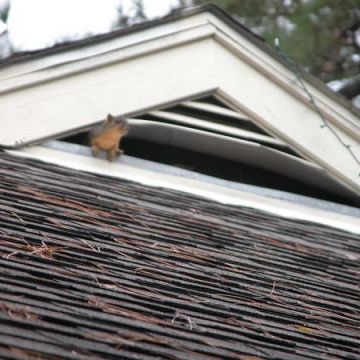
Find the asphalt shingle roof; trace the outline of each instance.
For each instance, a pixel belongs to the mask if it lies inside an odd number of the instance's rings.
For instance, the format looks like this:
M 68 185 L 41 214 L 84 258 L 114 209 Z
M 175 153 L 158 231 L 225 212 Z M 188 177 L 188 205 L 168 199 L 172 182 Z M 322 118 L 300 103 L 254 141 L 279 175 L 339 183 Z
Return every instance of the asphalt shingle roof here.
M 360 359 L 360 263 L 357 256 L 360 252 L 360 236 L 317 224 L 286 219 L 253 209 L 223 205 L 209 200 L 170 190 L 150 187 L 122 180 L 89 174 L 0 153 L 0 359 L 178 359 Z

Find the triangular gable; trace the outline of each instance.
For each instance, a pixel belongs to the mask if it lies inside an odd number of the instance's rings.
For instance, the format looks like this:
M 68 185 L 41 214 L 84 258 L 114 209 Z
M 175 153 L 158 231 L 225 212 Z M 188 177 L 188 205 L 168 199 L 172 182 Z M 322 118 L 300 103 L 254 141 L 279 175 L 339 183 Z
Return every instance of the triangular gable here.
M 293 71 L 269 48 L 260 40 L 213 6 L 208 6 L 186 12 L 127 33 L 120 37 L 111 37 L 93 42 L 87 41 L 85 46 L 72 48 L 43 57 L 31 58 L 27 61 L 4 64 L 0 77 L 0 92 L 2 100 L 0 106 L 3 128 L 0 138 L 0 144 L 4 147 L 17 147 L 64 135 L 85 128 L 102 119 L 109 112 L 117 114 L 133 114 L 170 105 L 205 94 L 212 94 L 235 110 L 245 115 L 268 133 L 286 143 L 305 158 L 325 169 L 340 182 L 356 192 L 360 192 L 359 164 L 356 157 L 360 154 L 360 129 L 358 115 L 340 98 L 334 95 L 310 76 L 305 76 L 306 91 L 299 83 Z M 331 129 L 322 126 L 325 118 Z

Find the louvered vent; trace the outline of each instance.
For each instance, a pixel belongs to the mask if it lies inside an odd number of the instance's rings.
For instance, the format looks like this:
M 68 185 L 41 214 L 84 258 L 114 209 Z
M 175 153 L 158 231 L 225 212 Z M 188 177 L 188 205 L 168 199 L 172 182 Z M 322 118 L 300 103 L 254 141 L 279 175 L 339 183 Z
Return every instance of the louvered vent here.
M 348 190 L 327 175 L 323 169 L 299 156 L 283 141 L 267 133 L 245 115 L 231 109 L 213 96 L 200 99 L 182 102 L 173 106 L 153 110 L 130 117 L 131 129 L 129 135 L 122 141 L 122 147 L 127 155 L 169 165 L 228 180 L 325 199 L 352 204 L 351 195 Z M 67 142 L 87 145 L 87 133 L 80 133 L 61 140 Z
M 245 116 L 227 107 L 214 97 L 209 97 L 195 101 L 187 101 L 180 104 L 163 110 L 151 111 L 138 117 L 139 119 L 143 119 L 177 125 L 223 135 L 252 142 L 266 146 L 292 155 L 297 156 L 284 142 L 269 135 Z

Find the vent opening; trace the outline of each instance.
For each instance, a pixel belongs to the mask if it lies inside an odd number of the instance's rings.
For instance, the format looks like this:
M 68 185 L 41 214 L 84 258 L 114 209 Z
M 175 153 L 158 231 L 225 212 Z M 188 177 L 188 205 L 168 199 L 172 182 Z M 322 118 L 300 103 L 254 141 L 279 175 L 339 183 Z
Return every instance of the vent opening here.
M 170 107 L 141 114 L 129 119 L 131 127 L 129 135 L 122 140 L 121 147 L 127 155 L 164 164 L 170 165 L 226 180 L 268 188 L 330 201 L 353 206 L 359 206 L 359 201 L 349 191 L 328 176 L 318 167 L 303 159 L 280 140 L 268 134 L 253 122 L 225 106 L 216 97 L 208 97 L 195 101 L 189 101 Z M 88 142 L 88 132 L 83 132 L 61 139 L 62 141 L 87 146 Z
M 312 186 L 307 185 L 303 183 L 277 173 L 252 166 L 242 163 L 232 161 L 221 158 L 198 153 L 191 151 L 140 140 L 124 139 L 123 148 L 126 154 L 147 160 L 156 161 L 164 164 L 176 166 L 185 169 L 227 180 L 289 192 L 348 205 L 355 205 L 355 203 L 344 197 L 335 195 Z

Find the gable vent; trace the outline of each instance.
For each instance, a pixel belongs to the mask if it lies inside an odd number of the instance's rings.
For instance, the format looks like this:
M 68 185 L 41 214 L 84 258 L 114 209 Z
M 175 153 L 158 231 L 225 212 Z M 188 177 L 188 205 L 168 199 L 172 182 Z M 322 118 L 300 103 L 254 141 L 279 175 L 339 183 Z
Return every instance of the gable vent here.
M 181 103 L 168 109 L 153 111 L 143 115 L 140 118 L 154 121 L 167 123 L 205 131 L 212 133 L 252 142 L 269 147 L 294 156 L 298 156 L 283 141 L 269 135 L 245 115 L 229 109 L 214 97 L 209 97 L 204 99 L 196 101 L 189 101 Z
M 304 159 L 290 148 L 285 142 L 269 134 L 244 114 L 231 109 L 213 96 L 200 99 L 181 102 L 173 106 L 161 108 L 137 114 L 129 119 L 131 127 L 129 134 L 122 142 L 122 147 L 127 155 L 173 166 L 237 182 L 290 192 L 352 205 L 356 202 L 352 193 L 333 179 L 320 167 Z M 87 145 L 87 133 L 83 132 L 63 139 L 62 141 Z

